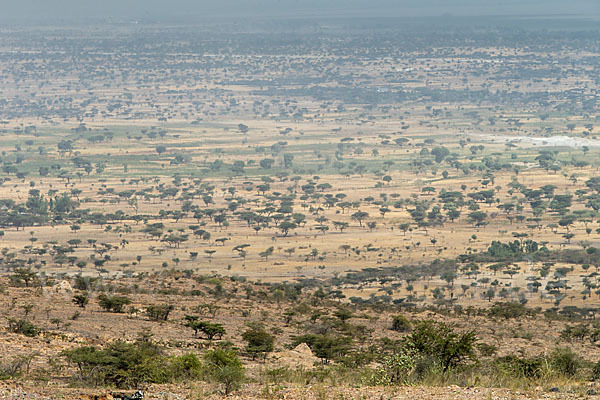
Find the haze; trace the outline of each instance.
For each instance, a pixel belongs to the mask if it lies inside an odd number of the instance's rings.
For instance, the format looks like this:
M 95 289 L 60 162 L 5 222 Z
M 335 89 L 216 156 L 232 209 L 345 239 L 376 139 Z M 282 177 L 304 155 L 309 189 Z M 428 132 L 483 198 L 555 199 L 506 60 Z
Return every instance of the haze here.
M 373 16 L 389 16 L 393 17 L 453 15 L 563 15 L 582 16 L 597 18 L 600 13 L 600 3 L 592 0 L 575 0 L 566 2 L 561 0 L 527 0 L 523 1 L 509 0 L 427 0 L 423 1 L 395 0 L 330 0 L 325 2 L 316 0 L 237 0 L 213 1 L 175 0 L 171 1 L 155 0 L 107 0 L 103 1 L 79 0 L 27 0 L 3 5 L 2 18 L 4 22 L 63 20 L 97 18 L 125 18 L 144 19 L 238 17 L 254 16 L 283 17 L 301 16 L 306 17 Z

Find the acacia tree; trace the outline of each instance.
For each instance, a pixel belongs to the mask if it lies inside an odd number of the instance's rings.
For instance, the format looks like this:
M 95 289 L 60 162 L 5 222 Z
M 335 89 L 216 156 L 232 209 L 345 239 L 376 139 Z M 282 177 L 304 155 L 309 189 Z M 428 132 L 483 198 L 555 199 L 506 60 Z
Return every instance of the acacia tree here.
M 289 234 L 289 231 L 297 228 L 297 226 L 295 223 L 287 221 L 284 221 L 280 223 L 278 227 L 285 237 L 286 236 Z
M 242 335 L 243 340 L 247 342 L 246 351 L 252 355 L 253 360 L 257 355 L 262 354 L 264 360 L 266 360 L 267 354 L 273 351 L 274 346 L 275 336 L 268 333 L 262 325 L 258 324 L 251 324 L 248 329 Z
M 24 286 L 29 287 L 30 283 L 36 279 L 38 274 L 29 268 L 17 268 L 14 272 L 12 279 L 16 281 L 21 281 L 26 285 Z
M 358 222 L 361 227 L 363 226 L 362 224 L 365 219 L 369 217 L 369 215 L 367 212 L 361 211 L 357 211 L 351 215 L 351 219 Z
M 480 211 L 474 211 L 470 213 L 469 213 L 468 217 L 470 222 L 471 222 L 476 226 L 480 226 L 484 224 L 486 219 L 488 215 L 486 212 Z
M 349 223 L 345 222 L 333 221 L 334 227 L 340 231 L 340 233 L 343 233 L 343 230 L 347 228 L 349 225 Z
M 264 251 L 259 253 L 259 255 L 260 257 L 265 259 L 265 261 L 267 261 L 269 256 L 271 256 L 272 255 L 274 251 L 274 247 L 272 246 L 270 247 Z

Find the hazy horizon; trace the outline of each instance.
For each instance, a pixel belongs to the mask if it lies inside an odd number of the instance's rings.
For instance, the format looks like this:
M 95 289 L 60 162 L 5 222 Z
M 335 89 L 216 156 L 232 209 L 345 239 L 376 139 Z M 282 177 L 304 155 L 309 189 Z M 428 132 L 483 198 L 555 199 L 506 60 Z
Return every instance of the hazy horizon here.
M 0 19 L 5 22 L 17 23 L 21 21 L 40 22 L 55 20 L 74 21 L 92 19 L 134 19 L 147 20 L 208 18 L 239 17 L 382 17 L 416 17 L 450 15 L 457 16 L 502 15 L 521 16 L 548 15 L 596 18 L 600 17 L 600 3 L 590 0 L 575 0 L 567 2 L 560 0 L 425 0 L 418 2 L 411 0 L 330 0 L 325 3 L 317 0 L 225 0 L 217 3 L 213 1 L 174 0 L 167 2 L 163 0 L 106 0 L 99 2 L 88 0 L 24 0 L 17 3 L 5 4 Z

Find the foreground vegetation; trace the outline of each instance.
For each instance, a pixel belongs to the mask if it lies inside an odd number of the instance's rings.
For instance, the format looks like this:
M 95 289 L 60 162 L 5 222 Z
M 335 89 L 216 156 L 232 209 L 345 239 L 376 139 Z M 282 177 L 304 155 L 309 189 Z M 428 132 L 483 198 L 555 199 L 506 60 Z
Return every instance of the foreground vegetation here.
M 43 385 L 60 377 L 76 387 L 130 389 L 144 388 L 151 384 L 177 384 L 187 388 L 192 382 L 206 382 L 204 393 L 225 393 L 257 385 L 268 393 L 308 384 L 372 387 L 412 385 L 502 387 L 520 390 L 535 388 L 567 394 L 593 393 L 600 371 L 596 344 L 600 337 L 600 324 L 576 314 L 566 315 L 509 302 L 495 303 L 489 308 L 410 308 L 382 303 L 353 305 L 339 301 L 329 289 L 298 285 L 253 283 L 242 279 L 196 275 L 189 271 L 173 271 L 152 275 L 143 274 L 118 280 L 76 277 L 71 280 L 74 292 L 57 292 L 57 282 L 36 280 L 28 287 L 4 286 L 2 302 L 14 302 L 8 309 L 8 338 L 14 342 L 24 341 L 44 349 L 44 353 L 23 350 L 0 364 L 3 379 L 14 379 Z M 56 307 L 34 310 L 29 305 L 46 298 Z M 311 351 L 299 356 L 291 350 L 304 342 Z M 114 308 L 115 303 L 127 303 L 124 307 Z

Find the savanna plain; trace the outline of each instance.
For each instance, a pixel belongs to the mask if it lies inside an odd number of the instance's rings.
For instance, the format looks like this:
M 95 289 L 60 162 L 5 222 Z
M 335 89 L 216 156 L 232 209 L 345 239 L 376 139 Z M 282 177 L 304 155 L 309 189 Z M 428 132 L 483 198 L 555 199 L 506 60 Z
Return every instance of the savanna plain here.
M 85 26 L 3 27 L 0 36 L 0 369 L 0 399 L 139 399 L 138 389 L 149 399 L 259 398 L 274 399 L 465 399 L 588 398 L 600 393 L 600 274 L 600 174 L 599 108 L 600 34 L 597 25 L 584 19 L 450 18 L 412 19 L 291 19 L 287 21 L 209 21 L 195 24 L 111 23 Z

